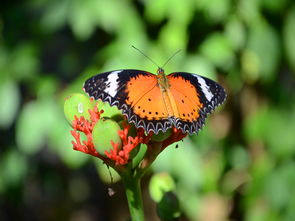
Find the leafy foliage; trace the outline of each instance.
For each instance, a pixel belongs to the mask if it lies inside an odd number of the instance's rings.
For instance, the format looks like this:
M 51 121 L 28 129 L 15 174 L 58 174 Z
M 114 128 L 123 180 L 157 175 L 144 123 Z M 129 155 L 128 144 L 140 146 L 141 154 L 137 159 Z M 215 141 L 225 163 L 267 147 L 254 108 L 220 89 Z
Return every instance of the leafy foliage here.
M 102 164 L 92 163 L 91 158 L 71 150 L 71 135 L 62 110 L 65 97 L 72 93 L 80 92 L 85 79 L 99 72 L 127 68 L 134 68 L 155 72 L 156 67 L 129 46 L 134 44 L 160 64 L 178 49 L 183 49 L 165 68 L 167 72 L 181 71 L 194 72 L 218 80 L 226 89 L 229 95 L 226 104 L 208 119 L 205 127 L 198 135 L 187 138 L 174 149 L 175 145 L 168 147 L 154 164 L 153 172 L 168 172 L 175 180 L 175 191 L 179 198 L 184 220 L 213 220 L 231 219 L 236 220 L 292 220 L 295 216 L 294 186 L 295 122 L 295 5 L 293 0 L 274 1 L 266 0 L 209 1 L 175 0 L 127 1 L 111 0 L 52 0 L 30 0 L 19 2 L 3 2 L 0 8 L 0 180 L 0 219 L 22 219 L 24 214 L 33 219 L 77 219 L 81 214 L 91 220 L 118 220 L 113 207 L 113 198 L 107 198 L 105 183 L 110 180 L 108 172 Z M 150 214 L 148 218 L 153 221 L 155 214 Z M 117 195 L 125 194 L 119 190 Z

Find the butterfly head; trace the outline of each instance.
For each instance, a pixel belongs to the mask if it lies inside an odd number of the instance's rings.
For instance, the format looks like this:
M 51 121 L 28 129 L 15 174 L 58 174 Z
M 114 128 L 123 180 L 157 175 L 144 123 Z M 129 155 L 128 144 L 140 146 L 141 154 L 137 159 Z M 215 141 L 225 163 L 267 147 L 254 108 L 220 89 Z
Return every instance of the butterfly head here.
M 163 75 L 161 76 L 165 75 L 164 70 L 164 69 L 159 67 L 157 71 L 158 76 L 159 75 Z

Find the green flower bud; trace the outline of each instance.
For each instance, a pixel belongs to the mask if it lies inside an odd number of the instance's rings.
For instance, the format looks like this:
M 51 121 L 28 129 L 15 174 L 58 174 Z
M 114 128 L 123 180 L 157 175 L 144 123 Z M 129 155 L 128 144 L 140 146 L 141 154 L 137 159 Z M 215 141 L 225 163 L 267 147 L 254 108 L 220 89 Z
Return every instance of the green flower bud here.
M 166 192 L 163 197 L 161 201 L 157 204 L 157 213 L 161 220 L 166 221 L 172 221 L 179 217 L 181 213 L 180 211 L 179 202 L 179 201 L 176 195 L 172 192 Z
M 149 184 L 149 190 L 151 197 L 154 201 L 159 202 L 163 197 L 163 196 L 166 192 L 173 191 L 176 189 L 175 184 L 173 178 L 167 173 L 159 173 L 154 175 L 153 176 Z
M 118 131 L 121 130 L 120 126 L 114 121 L 110 119 L 107 119 L 101 118 L 96 124 L 94 127 L 92 132 L 93 142 L 95 148 L 98 152 L 100 154 L 105 157 L 105 151 L 109 151 L 114 148 L 113 147 L 111 143 L 111 141 L 112 141 L 119 144 L 118 148 L 122 148 L 122 142 L 120 136 L 118 135 Z
M 161 142 L 165 140 L 170 137 L 172 133 L 172 129 L 171 128 L 169 129 L 164 133 L 161 131 L 157 134 L 154 134 L 151 139 L 152 141 Z
M 64 104 L 64 113 L 66 118 L 71 125 L 75 115 L 79 118 L 79 117 L 84 116 L 85 119 L 90 120 L 90 115 L 88 110 L 93 108 L 95 104 L 95 102 L 90 100 L 89 97 L 79 93 L 75 93 L 66 98 L 66 100 Z

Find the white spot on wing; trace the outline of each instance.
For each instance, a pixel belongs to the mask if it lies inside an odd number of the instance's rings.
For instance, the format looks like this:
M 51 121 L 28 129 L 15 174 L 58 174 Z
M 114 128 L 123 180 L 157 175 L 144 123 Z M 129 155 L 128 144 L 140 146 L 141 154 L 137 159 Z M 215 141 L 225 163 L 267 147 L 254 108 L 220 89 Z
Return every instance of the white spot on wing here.
M 206 82 L 202 77 L 198 76 L 197 77 L 198 81 L 205 96 L 208 101 L 212 101 L 211 100 L 213 97 L 212 91 L 211 93 L 209 86 L 206 83 Z
M 110 96 L 114 97 L 116 95 L 118 87 L 118 81 L 117 81 L 119 77 L 118 74 L 123 71 L 115 71 L 111 72 L 108 76 L 108 78 L 106 84 L 109 85 L 105 90 L 105 92 L 109 94 Z

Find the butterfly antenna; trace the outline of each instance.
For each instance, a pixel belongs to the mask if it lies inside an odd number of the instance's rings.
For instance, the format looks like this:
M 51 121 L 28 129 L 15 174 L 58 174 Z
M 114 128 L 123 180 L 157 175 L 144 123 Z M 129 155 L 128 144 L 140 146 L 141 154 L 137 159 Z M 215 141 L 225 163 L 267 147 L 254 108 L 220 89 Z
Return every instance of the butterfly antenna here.
M 139 49 L 132 45 L 131 45 L 133 49 L 134 49 L 138 51 L 149 60 L 159 68 L 160 68 L 159 65 L 158 65 L 149 57 Z
M 181 51 L 181 49 L 177 51 L 171 56 L 170 57 L 164 64 L 162 67 L 163 69 L 169 61 L 177 54 Z

